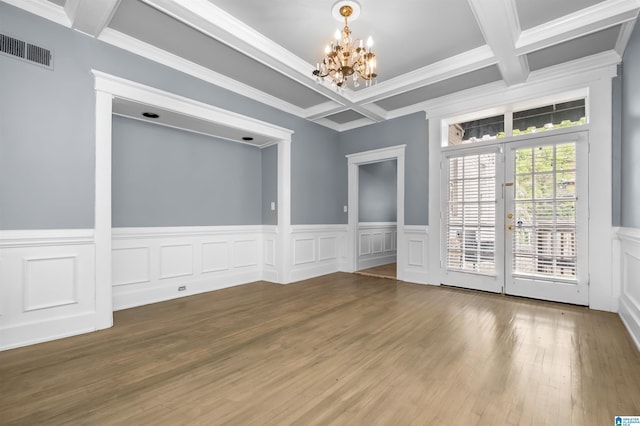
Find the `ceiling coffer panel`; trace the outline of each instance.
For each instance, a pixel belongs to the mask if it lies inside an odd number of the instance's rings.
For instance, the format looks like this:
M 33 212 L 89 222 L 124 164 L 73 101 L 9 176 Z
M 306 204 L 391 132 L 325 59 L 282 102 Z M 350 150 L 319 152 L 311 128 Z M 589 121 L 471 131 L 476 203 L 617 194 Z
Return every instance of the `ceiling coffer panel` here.
M 620 32 L 620 26 L 616 26 L 553 46 L 528 54 L 527 58 L 530 69 L 533 71 L 595 54 L 614 49 Z
M 361 1 L 361 13 L 357 19 L 348 21 L 354 38 L 366 40 L 370 35 L 374 42 L 373 49 L 378 59 L 377 70 L 379 83 L 452 56 L 484 45 L 485 41 L 467 0 L 415 1 L 395 2 Z M 279 0 L 263 1 L 214 0 L 215 5 L 252 27 L 268 38 L 287 49 L 313 66 L 322 59 L 325 46 L 334 40 L 334 32 L 344 26 L 331 15 L 331 6 L 335 1 L 285 1 Z
M 355 111 L 351 110 L 347 110 L 345 111 L 328 116 L 326 118 L 338 124 L 344 124 L 361 119 L 366 117 Z
M 604 0 L 515 0 L 520 26 L 523 31 L 545 23 L 565 16 L 583 9 L 598 4 Z
M 496 66 L 491 66 L 464 74 L 410 91 L 384 99 L 375 103 L 387 111 L 389 111 L 409 106 L 427 100 L 432 99 L 489 83 L 501 80 L 501 74 Z
M 326 97 L 294 81 L 274 70 L 244 55 L 222 43 L 137 0 L 121 1 L 121 3 L 110 22 L 109 27 L 202 66 L 302 108 L 308 108 L 326 102 Z

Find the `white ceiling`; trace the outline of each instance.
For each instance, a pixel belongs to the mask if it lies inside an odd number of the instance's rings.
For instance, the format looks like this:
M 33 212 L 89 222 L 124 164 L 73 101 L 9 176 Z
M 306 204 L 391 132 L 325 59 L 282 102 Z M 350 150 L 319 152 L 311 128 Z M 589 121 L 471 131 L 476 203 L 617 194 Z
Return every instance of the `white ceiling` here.
M 387 2 L 360 0 L 362 10 L 358 19 L 349 23 L 355 38 L 373 37 L 378 61 L 378 80 L 372 87 L 337 92 L 327 84 L 316 84 L 311 73 L 336 29 L 343 25 L 330 15 L 334 0 L 268 0 L 2 0 L 9 3 L 76 29 L 110 43 L 161 62 L 275 107 L 340 131 L 384 120 L 424 109 L 425 104 L 437 98 L 486 84 L 504 87 L 524 83 L 538 72 L 574 70 L 589 62 L 619 63 L 640 10 L 640 0 L 399 0 Z

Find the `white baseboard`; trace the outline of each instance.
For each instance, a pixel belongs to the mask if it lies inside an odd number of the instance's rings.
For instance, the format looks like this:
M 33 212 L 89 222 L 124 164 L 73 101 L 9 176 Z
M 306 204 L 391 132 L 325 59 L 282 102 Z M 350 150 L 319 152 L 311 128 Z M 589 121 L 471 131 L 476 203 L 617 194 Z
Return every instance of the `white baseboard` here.
M 358 266 L 359 270 L 371 268 L 396 262 L 397 258 L 398 257 L 394 254 L 391 255 L 375 257 L 361 258 L 358 261 Z
M 630 301 L 624 297 L 621 297 L 619 307 L 619 315 L 623 323 L 627 329 L 638 350 L 640 351 L 640 310 Z
M 114 311 L 155 303 L 217 290 L 258 281 L 262 278 L 257 270 L 243 273 L 236 273 L 220 275 L 214 278 L 194 280 L 187 279 L 165 283 L 152 287 L 139 286 L 138 288 L 134 287 L 114 295 L 113 304 Z M 186 288 L 183 292 L 178 289 L 183 286 Z
M 0 329 L 0 350 L 6 350 L 35 344 L 95 331 L 95 312 L 57 318 L 47 318 L 46 320 L 33 323 L 21 324 Z

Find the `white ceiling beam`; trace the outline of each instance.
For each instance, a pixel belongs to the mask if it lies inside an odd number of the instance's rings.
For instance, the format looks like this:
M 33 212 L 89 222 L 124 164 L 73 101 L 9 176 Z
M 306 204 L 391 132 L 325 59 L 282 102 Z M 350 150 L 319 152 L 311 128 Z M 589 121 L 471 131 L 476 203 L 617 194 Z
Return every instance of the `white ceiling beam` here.
M 517 54 L 515 50 L 515 45 L 520 35 L 520 27 L 514 0 L 468 0 L 486 42 L 490 46 L 498 61 L 498 65 L 504 81 L 509 86 L 525 82 L 529 74 L 529 68 L 525 57 Z
M 595 5 L 521 32 L 516 44 L 516 53 L 522 55 L 583 36 L 618 25 L 633 21 L 637 18 L 640 5 L 640 0 L 606 0 Z
M 111 20 L 121 0 L 67 0 L 65 4 L 64 9 L 71 23 L 71 28 L 93 37 L 98 37 Z
M 490 47 L 485 45 L 421 68 L 408 73 L 402 76 L 376 84 L 365 90 L 353 93 L 348 97 L 350 101 L 360 103 L 370 103 L 441 81 L 448 79 L 498 63 Z
M 339 93 L 324 85 L 316 83 L 312 73 L 315 67 L 268 38 L 249 26 L 207 0 L 141 0 L 145 3 L 180 21 L 204 34 L 221 42 L 241 53 L 288 77 L 292 80 L 332 100 L 341 103 L 345 99 Z
M 13 6 L 21 9 L 66 27 L 70 27 L 71 23 L 63 8 L 47 0 L 32 0 L 28 1 L 22 0 L 1 0 L 4 2 Z

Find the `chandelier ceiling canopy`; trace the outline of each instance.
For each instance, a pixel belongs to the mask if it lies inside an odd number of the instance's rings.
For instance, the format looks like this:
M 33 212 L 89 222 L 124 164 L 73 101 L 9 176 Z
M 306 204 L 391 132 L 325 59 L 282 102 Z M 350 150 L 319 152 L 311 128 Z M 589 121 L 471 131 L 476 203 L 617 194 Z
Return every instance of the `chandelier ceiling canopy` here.
M 318 82 L 323 82 L 326 77 L 331 81 L 332 86 L 341 88 L 351 79 L 355 88 L 360 87 L 359 79 L 363 79 L 368 87 L 376 77 L 376 57 L 372 50 L 373 40 L 369 37 L 365 46 L 362 39 L 353 39 L 348 24 L 348 19 L 355 20 L 360 14 L 360 4 L 356 1 L 337 1 L 332 8 L 332 13 L 335 18 L 344 21 L 344 27 L 342 31 L 336 30 L 334 41 L 325 48 L 325 55 L 321 62 L 317 63 L 316 68 L 313 73 Z

